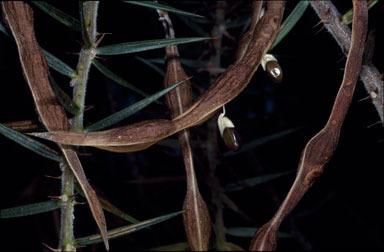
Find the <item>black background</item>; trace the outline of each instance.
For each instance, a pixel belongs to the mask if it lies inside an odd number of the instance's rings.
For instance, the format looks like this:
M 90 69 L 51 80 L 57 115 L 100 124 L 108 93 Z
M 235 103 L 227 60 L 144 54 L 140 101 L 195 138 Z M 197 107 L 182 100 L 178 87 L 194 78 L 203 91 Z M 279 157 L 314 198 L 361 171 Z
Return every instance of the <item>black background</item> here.
M 260 68 L 245 91 L 226 106 L 228 115 L 236 125 L 244 143 L 290 128 L 303 127 L 301 130 L 247 152 L 228 158 L 220 157 L 223 161 L 217 169 L 217 175 L 223 185 L 254 176 L 296 169 L 300 154 L 307 141 L 325 125 L 342 79 L 345 60 L 337 44 L 321 25 L 314 27 L 320 20 L 309 6 L 307 11 L 292 31 L 273 51 L 284 71 L 284 82 L 275 85 Z M 356 102 L 367 95 L 362 83 L 358 82 L 353 100 L 342 130 L 337 150 L 322 176 L 309 191 L 281 227 L 280 231 L 298 234 L 297 238 L 281 238 L 277 249 L 384 249 L 383 216 L 383 126 L 366 127 L 380 119 L 369 100 Z M 120 208 L 138 219 L 143 220 L 181 210 L 185 192 L 185 181 L 179 178 L 185 175 L 183 163 L 178 149 L 156 145 L 138 153 L 120 154 L 110 153 L 92 148 L 80 148 L 80 152 L 93 154 L 80 157 L 87 176 L 96 191 Z M 1 209 L 47 200 L 47 196 L 57 196 L 60 192 L 60 181 L 45 176 L 60 176 L 57 163 L 41 157 L 1 136 Z M 124 3 L 104 1 L 99 5 L 98 32 L 113 33 L 105 36 L 100 46 L 131 41 L 163 38 L 164 31 L 155 11 Z M 0 33 L 0 64 L 1 90 L 0 94 L 1 122 L 37 119 L 32 98 L 22 74 L 14 41 Z M 285 196 L 294 179 L 292 174 L 260 186 L 227 194 L 251 220 L 247 220 L 227 208 L 224 211 L 224 222 L 227 227 L 243 226 L 259 227 L 270 219 Z M 58 240 L 59 210 L 30 217 L 1 220 L 2 248 L 9 250 L 42 250 L 42 241 L 55 248 Z M 96 70 L 91 69 L 85 104 L 95 106 L 85 114 L 85 125 L 90 124 L 137 101 L 140 97 L 104 77 Z M 41 46 L 75 68 L 77 55 L 67 54 L 80 51 L 81 34 L 65 27 L 33 6 L 35 13 L 36 36 Z M 136 59 L 137 55 L 145 58 L 165 56 L 163 49 L 133 55 L 103 56 L 101 61 L 123 78 L 149 93 L 161 90 L 163 77 Z M 110 242 L 111 250 L 143 249 L 186 241 L 181 219 L 180 215 L 166 222 Z M 195 161 L 200 190 L 210 209 L 210 190 L 205 178 L 208 172 L 204 142 L 207 123 L 192 129 L 192 141 L 200 146 L 195 151 Z M 375 29 L 376 43 L 373 62 L 383 72 L 382 22 L 383 3 L 379 2 L 370 12 L 369 29 Z M 87 205 L 78 205 L 75 214 L 75 236 L 80 237 L 98 232 Z M 118 125 L 123 125 L 150 118 L 169 118 L 166 106 L 151 105 Z M 196 59 L 204 52 L 213 50 L 209 41 L 179 46 L 181 57 Z M 194 87 L 207 88 L 209 84 L 207 72 L 186 68 L 187 74 L 193 76 Z M 223 44 L 226 49 L 222 57 L 222 64 L 225 68 L 232 62 L 236 43 L 224 37 Z M 200 36 L 171 14 L 177 37 Z M 202 5 L 196 10 L 211 22 L 215 1 L 193 1 Z M 250 1 L 243 1 L 227 16 L 233 18 L 249 15 Z M 54 2 L 55 6 L 77 17 L 79 4 Z M 108 228 L 128 225 L 125 221 L 106 213 Z M 162 183 L 129 183 L 133 180 L 161 177 L 175 180 Z M 247 249 L 251 238 L 239 238 L 227 235 L 227 240 Z M 70 94 L 69 79 L 52 71 L 54 78 Z M 193 12 L 197 4 L 170 1 L 173 6 Z M 350 1 L 339 1 L 335 4 L 342 14 L 353 6 Z M 287 1 L 285 16 L 294 8 L 296 1 Z M 227 30 L 235 38 L 239 37 L 242 27 Z M 226 151 L 220 138 L 217 143 L 220 152 Z M 203 26 L 205 31 L 210 31 L 212 23 Z M 238 1 L 229 1 L 227 6 L 234 6 Z M 85 202 L 81 196 L 77 196 L 78 201 Z M 94 249 L 101 250 L 103 245 L 98 245 Z M 91 251 L 92 246 L 81 250 Z

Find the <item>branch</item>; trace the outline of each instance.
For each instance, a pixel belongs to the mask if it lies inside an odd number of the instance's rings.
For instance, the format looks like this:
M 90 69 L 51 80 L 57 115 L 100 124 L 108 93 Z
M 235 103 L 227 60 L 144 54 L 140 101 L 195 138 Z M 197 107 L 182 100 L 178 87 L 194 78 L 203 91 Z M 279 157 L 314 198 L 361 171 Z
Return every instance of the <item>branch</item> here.
M 310 1 L 311 6 L 315 11 L 324 25 L 325 27 L 339 45 L 345 55 L 349 52 L 351 37 L 351 31 L 348 26 L 343 24 L 341 21 L 341 15 L 331 1 Z M 363 64 L 360 74 L 360 78 L 364 85 L 366 90 L 371 97 L 372 98 L 372 102 L 376 109 L 384 127 L 384 119 L 383 115 L 384 111 L 384 84 L 380 74 L 376 67 L 370 62 L 366 64 Z
M 70 129 L 70 125 L 66 116 L 64 109 L 58 102 L 49 82 L 49 71 L 46 59 L 36 39 L 33 24 L 33 10 L 29 5 L 20 1 L 10 2 L 1 2 L 4 17 L 10 28 L 15 39 L 23 72 L 32 94 L 37 112 L 40 120 L 48 131 L 66 131 Z M 67 163 L 71 169 L 84 192 L 94 218 L 104 239 L 108 251 L 108 245 L 105 219 L 103 211 L 95 192 L 88 182 L 81 164 L 73 147 L 63 144 L 58 145 L 64 156 Z M 73 242 L 72 236 L 70 236 L 69 241 L 62 249 L 67 251 L 75 249 Z M 67 204 L 70 195 L 66 195 L 61 198 L 63 204 Z

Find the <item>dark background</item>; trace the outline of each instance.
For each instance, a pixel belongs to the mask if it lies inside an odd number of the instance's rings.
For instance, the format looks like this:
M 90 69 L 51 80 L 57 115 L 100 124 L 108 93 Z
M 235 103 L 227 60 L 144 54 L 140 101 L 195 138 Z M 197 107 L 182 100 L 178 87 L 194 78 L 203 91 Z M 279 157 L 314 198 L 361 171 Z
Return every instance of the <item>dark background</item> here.
M 307 141 L 325 125 L 342 79 L 345 60 L 337 44 L 321 25 L 314 27 L 320 20 L 309 6 L 307 11 L 292 31 L 273 51 L 284 71 L 284 82 L 275 85 L 260 67 L 246 90 L 226 106 L 227 114 L 233 121 L 244 143 L 290 128 L 304 127 L 300 130 L 247 152 L 228 158 L 222 157 L 216 172 L 222 186 L 251 177 L 296 169 L 301 152 Z M 297 237 L 279 239 L 278 249 L 384 249 L 382 193 L 383 189 L 383 126 L 366 127 L 380 120 L 370 100 L 356 102 L 367 95 L 362 83 L 358 82 L 353 100 L 342 130 L 337 150 L 322 176 L 304 197 L 287 220 L 283 222 L 280 231 L 294 233 Z M 87 176 L 96 191 L 120 208 L 138 219 L 143 220 L 181 210 L 185 193 L 184 168 L 179 149 L 157 145 L 138 153 L 118 154 L 91 148 L 80 148 L 80 152 L 92 154 L 80 157 Z M 1 209 L 47 200 L 48 196 L 60 195 L 60 181 L 45 176 L 60 176 L 57 163 L 43 158 L 1 136 Z M 164 38 L 164 31 L 155 11 L 123 3 L 105 1 L 99 5 L 98 32 L 113 33 L 105 37 L 100 46 L 131 41 Z M 0 64 L 1 90 L 0 94 L 1 122 L 37 119 L 32 98 L 22 74 L 14 41 L 0 33 Z M 272 217 L 294 180 L 294 173 L 291 174 L 263 185 L 227 194 L 250 219 L 246 219 L 227 208 L 223 211 L 225 227 L 259 227 Z M 9 250 L 42 250 L 42 241 L 55 248 L 58 240 L 59 210 L 30 217 L 1 220 L 2 248 Z M 139 100 L 137 95 L 106 78 L 93 68 L 90 73 L 86 103 L 95 107 L 85 113 L 85 125 L 90 124 Z M 80 51 L 81 34 L 67 28 L 33 6 L 35 13 L 36 36 L 41 46 L 75 68 L 77 55 L 67 54 Z M 164 57 L 164 49 L 141 53 L 106 57 L 101 59 L 110 69 L 146 92 L 153 93 L 161 89 L 163 77 L 138 60 L 134 56 L 146 58 Z M 166 222 L 110 242 L 111 250 L 143 249 L 186 241 L 181 219 L 180 215 Z M 196 146 L 195 164 L 201 193 L 212 213 L 207 162 L 208 153 L 204 150 L 204 141 L 212 136 L 207 135 L 207 123 L 192 129 L 192 141 Z M 369 29 L 375 29 L 376 44 L 373 62 L 379 70 L 383 72 L 383 28 L 381 24 L 384 5 L 380 1 L 370 12 Z M 215 1 L 170 1 L 170 5 L 206 16 L 208 21 L 202 28 L 207 32 L 211 31 Z M 80 205 L 76 207 L 75 236 L 80 237 L 98 232 L 87 205 Z M 124 125 L 145 119 L 170 118 L 166 106 L 153 104 L 118 125 Z M 179 46 L 181 57 L 196 59 L 203 53 L 209 53 L 201 59 L 206 60 L 212 55 L 212 45 L 209 41 Z M 208 72 L 186 67 L 187 74 L 191 76 L 195 95 L 209 86 Z M 227 18 L 234 19 L 249 15 L 250 1 L 228 1 Z M 233 60 L 236 42 L 223 38 L 222 66 L 227 67 Z M 171 13 L 177 38 L 200 36 Z M 78 4 L 54 2 L 55 6 L 78 18 Z M 62 88 L 70 94 L 69 79 L 51 70 L 52 74 Z M 109 229 L 128 224 L 106 212 Z M 228 235 L 227 240 L 247 249 L 251 238 L 239 238 Z M 353 6 L 350 1 L 338 1 L 337 6 L 341 14 Z M 145 178 L 161 178 L 161 183 L 131 183 Z M 227 29 L 236 39 L 240 36 L 243 27 Z M 296 1 L 287 1 L 285 16 L 294 8 Z M 213 136 L 221 153 L 226 151 L 220 138 Z M 97 245 L 92 249 L 101 250 L 103 245 Z M 81 196 L 77 196 L 78 201 L 86 202 Z M 92 246 L 81 250 L 91 252 Z

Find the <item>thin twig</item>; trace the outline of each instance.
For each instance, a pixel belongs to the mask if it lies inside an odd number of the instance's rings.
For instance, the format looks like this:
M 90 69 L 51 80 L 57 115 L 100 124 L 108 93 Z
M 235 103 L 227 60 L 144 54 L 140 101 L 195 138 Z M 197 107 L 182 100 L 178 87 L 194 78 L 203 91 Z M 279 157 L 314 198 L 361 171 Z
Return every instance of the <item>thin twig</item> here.
M 95 56 L 95 43 L 97 30 L 96 29 L 97 12 L 99 1 L 88 1 L 86 2 L 80 2 L 79 7 L 81 15 L 83 27 L 83 37 L 86 36 L 87 39 L 83 38 L 83 39 L 88 41 L 91 43 L 85 43 L 81 49 L 78 64 L 76 69 L 77 73 L 76 77 L 71 79 L 71 86 L 73 86 L 73 102 L 79 107 L 81 112 L 72 119 L 71 131 L 76 132 L 84 132 L 83 121 L 85 104 L 86 90 L 89 71 L 93 60 Z M 74 182 L 73 173 L 67 169 L 63 171 L 62 181 L 63 187 L 63 193 L 69 191 L 74 195 Z M 104 227 L 99 227 L 107 250 L 109 250 L 108 241 L 106 237 L 106 228 L 104 223 Z M 89 19 L 89 22 L 84 21 Z M 74 210 L 72 208 L 72 215 Z

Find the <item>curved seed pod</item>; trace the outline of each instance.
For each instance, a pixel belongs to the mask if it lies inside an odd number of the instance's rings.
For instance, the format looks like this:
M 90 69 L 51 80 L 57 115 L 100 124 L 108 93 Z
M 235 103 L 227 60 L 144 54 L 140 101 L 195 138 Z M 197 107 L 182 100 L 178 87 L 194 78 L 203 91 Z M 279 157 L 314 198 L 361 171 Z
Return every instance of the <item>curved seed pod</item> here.
M 263 68 L 274 82 L 276 83 L 280 83 L 283 79 L 283 73 L 281 68 L 277 61 L 277 59 L 271 54 L 266 54 L 261 62 L 261 64 Z
M 249 29 L 250 30 L 243 34 L 239 41 L 238 47 L 235 56 L 236 62 L 240 61 L 244 55 L 247 50 L 254 33 L 255 29 L 256 26 L 259 20 L 264 14 L 265 10 L 263 8 L 262 10 L 263 2 L 264 1 L 253 1 L 252 12 L 253 14 L 251 20 L 251 24 Z
M 18 1 L 11 1 L 7 2 L 1 2 L 2 12 L 4 17 L 10 28 L 15 39 L 24 76 L 28 84 L 32 94 L 39 119 L 48 131 L 60 131 L 65 132 L 69 130 L 70 126 L 63 107 L 59 103 L 53 91 L 48 78 L 49 74 L 48 65 L 45 57 L 36 39 L 33 24 L 33 11 L 31 7 L 24 2 Z M 73 172 L 82 189 L 89 204 L 92 214 L 101 233 L 106 249 L 109 250 L 109 247 L 106 223 L 103 211 L 95 192 L 89 183 L 87 179 L 77 154 L 71 146 L 58 144 L 64 156 L 66 161 Z
M 270 251 L 275 249 L 277 244 L 277 234 L 280 224 L 286 217 L 296 206 L 304 195 L 322 173 L 326 164 L 332 157 L 337 147 L 341 129 L 346 115 L 351 103 L 356 83 L 359 77 L 361 66 L 368 21 L 367 1 L 353 0 L 353 16 L 352 35 L 342 83 L 337 94 L 331 113 L 327 122 L 323 129 L 308 141 L 301 155 L 295 179 L 287 195 L 271 220 L 258 229 L 253 238 L 249 250 L 252 251 Z
M 53 141 L 72 145 L 91 146 L 128 146 L 134 149 L 136 145 L 158 141 L 184 129 L 191 127 L 206 120 L 216 111 L 234 98 L 243 91 L 250 81 L 260 62 L 270 47 L 277 33 L 280 26 L 284 9 L 285 1 L 267 1 L 266 11 L 263 17 L 258 21 L 248 46 L 243 57 L 232 65 L 220 76 L 216 80 L 205 93 L 201 96 L 184 112 L 171 120 L 158 120 L 144 121 L 126 126 L 109 130 L 89 133 L 77 133 L 60 131 L 40 133 L 32 133 L 32 135 L 47 139 Z
M 178 132 L 178 137 L 182 152 L 186 171 L 187 189 L 186 195 L 183 206 L 183 219 L 187 240 L 192 251 L 207 251 L 209 246 L 209 240 L 211 232 L 211 222 L 209 212 L 205 202 L 200 194 L 194 168 L 193 155 L 193 151 L 190 145 L 190 138 L 189 129 L 184 129 Z M 190 107 L 192 103 L 191 87 L 188 79 L 187 81 L 173 90 L 166 94 L 166 98 L 167 104 L 171 113 L 171 118 L 177 117 Z M 181 80 L 186 79 L 186 74 L 180 62 L 178 49 L 176 45 L 166 46 L 166 56 L 167 68 L 164 83 L 164 87 L 168 87 Z M 158 13 L 165 29 L 166 37 L 175 38 L 172 22 L 167 12 L 158 9 Z

